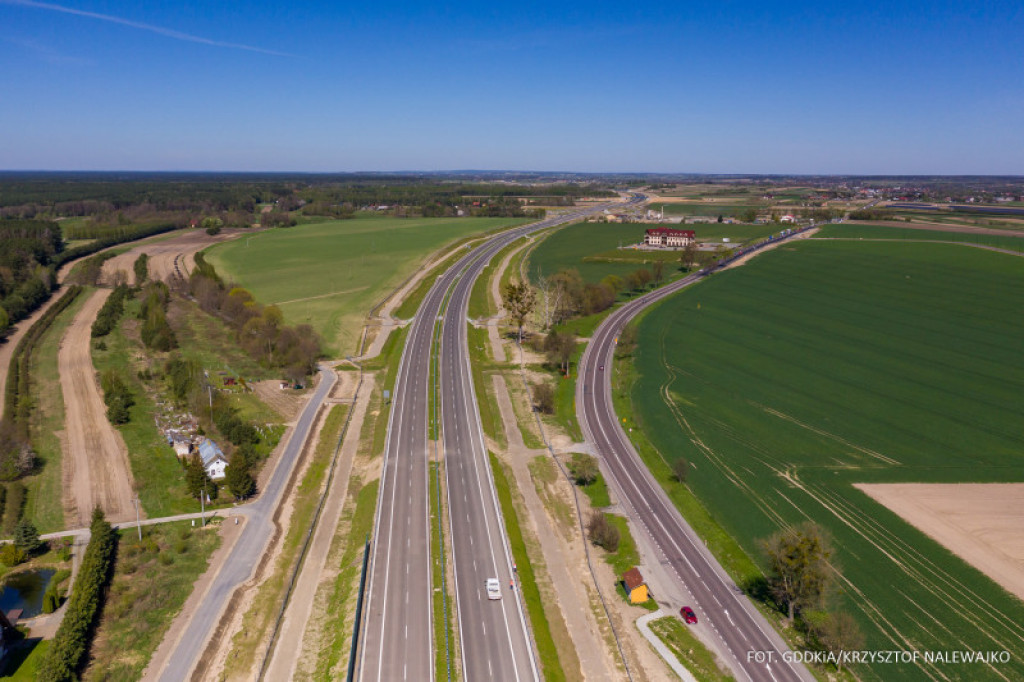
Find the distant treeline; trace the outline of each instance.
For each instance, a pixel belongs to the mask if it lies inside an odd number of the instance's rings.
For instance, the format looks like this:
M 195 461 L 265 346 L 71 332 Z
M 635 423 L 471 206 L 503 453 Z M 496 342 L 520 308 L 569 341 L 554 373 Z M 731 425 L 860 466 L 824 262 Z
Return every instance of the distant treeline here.
M 178 228 L 177 224 L 169 223 L 124 227 L 95 241 L 65 250 L 59 227 L 54 221 L 8 219 L 0 221 L 0 337 L 6 334 L 9 326 L 25 318 L 46 301 L 57 284 L 56 271 L 62 264 L 124 242 L 132 241 Z

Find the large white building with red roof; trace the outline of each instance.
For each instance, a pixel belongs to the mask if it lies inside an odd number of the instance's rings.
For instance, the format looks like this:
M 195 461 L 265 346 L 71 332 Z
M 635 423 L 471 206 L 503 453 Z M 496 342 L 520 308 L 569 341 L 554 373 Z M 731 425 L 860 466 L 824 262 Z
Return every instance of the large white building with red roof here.
M 677 247 L 685 247 L 695 242 L 695 234 L 693 230 L 683 230 L 665 227 L 658 227 L 645 230 L 644 244 L 648 246 Z

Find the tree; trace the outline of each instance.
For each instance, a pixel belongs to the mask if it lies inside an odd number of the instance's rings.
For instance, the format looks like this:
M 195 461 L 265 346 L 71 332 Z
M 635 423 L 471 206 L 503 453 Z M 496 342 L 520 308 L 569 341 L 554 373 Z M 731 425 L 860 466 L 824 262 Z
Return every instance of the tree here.
M 609 552 L 613 552 L 617 551 L 620 540 L 620 534 L 618 529 L 609 519 L 606 513 L 600 511 L 596 511 L 592 513 L 588 522 L 588 535 L 592 543 L 603 548 Z
M 0 339 L 4 338 L 8 334 L 10 325 L 10 317 L 7 312 L 4 308 L 0 307 Z
M 135 285 L 141 287 L 148 278 L 148 254 L 142 253 L 136 260 L 133 266 L 135 277 Z
M 543 381 L 532 385 L 533 403 L 535 409 L 539 412 L 546 414 L 550 414 L 554 413 L 555 393 L 553 386 L 548 381 Z
M 664 277 L 664 261 L 656 260 L 652 265 L 652 273 L 655 286 L 660 286 L 661 283 Z
M 503 306 L 508 313 L 510 320 L 518 327 L 518 342 L 522 344 L 522 330 L 527 318 L 534 308 L 536 300 L 536 295 L 528 284 L 511 281 L 507 284 L 503 293 Z
M 799 610 L 821 604 L 834 578 L 834 570 L 830 563 L 833 553 L 829 539 L 824 529 L 812 522 L 808 522 L 776 533 L 762 543 L 762 548 L 769 562 L 768 584 L 772 594 L 779 605 L 786 609 L 791 623 Z
M 43 546 L 38 531 L 32 522 L 26 518 L 22 518 L 15 528 L 13 540 L 15 546 L 24 551 L 27 555 L 31 555 Z
M 832 654 L 838 654 L 843 651 L 854 651 L 862 649 L 865 643 L 864 635 L 853 616 L 845 612 L 831 613 L 811 629 L 823 649 Z M 842 665 L 842 656 L 836 656 L 837 671 L 841 671 Z
M 686 482 L 689 474 L 690 464 L 685 457 L 679 456 L 671 464 L 673 475 L 677 482 L 684 483 Z
M 596 481 L 599 475 L 599 468 L 596 458 L 592 456 L 580 453 L 575 453 L 570 461 L 569 466 L 570 471 L 576 484 L 582 486 L 590 485 Z
M 742 214 L 741 219 L 746 223 L 754 223 L 757 218 L 757 210 L 754 208 L 747 208 Z
M 249 466 L 245 456 L 236 451 L 225 470 L 225 484 L 227 489 L 236 500 L 243 500 L 253 495 L 256 490 L 256 483 L 250 472 Z
M 201 221 L 200 226 L 206 230 L 207 234 L 211 235 L 215 235 L 219 233 L 223 226 L 223 221 L 218 217 L 206 217 Z
M 193 453 L 186 466 L 185 473 L 185 478 L 186 486 L 190 495 L 198 500 L 203 493 L 204 487 L 208 493 L 212 487 L 212 482 L 205 469 L 202 461 L 198 453 Z
M 646 289 L 653 279 L 653 274 L 646 268 L 639 268 L 636 272 L 637 281 L 641 290 Z
M 698 249 L 695 240 L 688 242 L 684 249 L 680 260 L 689 272 L 693 267 L 697 259 Z
M 550 332 L 545 339 L 544 348 L 549 363 L 558 365 L 562 373 L 567 375 L 569 371 L 569 365 L 576 348 L 576 336 L 571 332 L 568 331 L 564 332 Z

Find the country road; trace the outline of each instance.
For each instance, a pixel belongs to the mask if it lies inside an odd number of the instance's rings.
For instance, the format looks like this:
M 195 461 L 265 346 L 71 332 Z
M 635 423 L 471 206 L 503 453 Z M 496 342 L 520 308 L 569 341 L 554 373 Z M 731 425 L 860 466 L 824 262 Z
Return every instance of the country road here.
M 648 306 L 706 277 L 704 270 L 649 293 L 616 309 L 596 330 L 580 361 L 576 391 L 577 415 L 586 440 L 597 456 L 632 526 L 643 531 L 637 542 L 651 551 L 643 557 L 650 570 L 647 577 L 660 600 L 674 601 L 676 612 L 683 604 L 694 607 L 700 624 L 693 626 L 706 644 L 719 654 L 738 679 L 754 682 L 813 682 L 814 678 L 804 665 L 785 662 L 782 657 L 788 646 L 730 578 L 681 515 L 643 463 L 620 424 L 612 400 L 611 377 L 617 337 L 625 325 Z M 733 263 L 784 241 L 780 238 L 734 256 Z M 755 652 L 773 652 L 773 656 L 758 657 Z M 730 267 L 727 262 L 717 267 Z
M 317 413 L 336 381 L 335 372 L 322 365 L 319 369 L 319 383 L 300 415 L 286 442 L 279 462 L 258 500 L 246 507 L 248 519 L 241 534 L 222 568 L 215 577 L 195 613 L 178 615 L 188 619 L 189 626 L 181 629 L 181 635 L 160 671 L 153 671 L 163 682 L 182 682 L 191 678 L 200 658 L 212 640 L 212 635 L 218 624 L 229 599 L 236 589 L 253 574 L 274 532 L 273 515 L 279 504 L 287 482 L 297 462 L 299 455 L 309 436 Z

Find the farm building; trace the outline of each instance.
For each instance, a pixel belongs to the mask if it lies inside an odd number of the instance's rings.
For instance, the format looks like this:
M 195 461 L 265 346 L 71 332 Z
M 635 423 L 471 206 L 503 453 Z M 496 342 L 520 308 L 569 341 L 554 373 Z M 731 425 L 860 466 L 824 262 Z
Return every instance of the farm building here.
M 634 567 L 624 573 L 622 577 L 625 588 L 631 603 L 643 603 L 649 600 L 648 588 L 638 568 Z
M 662 227 L 648 229 L 645 231 L 644 244 L 648 246 L 681 247 L 685 247 L 695 241 L 695 234 L 693 230 L 684 230 Z
M 188 457 L 191 453 L 192 449 L 192 443 L 190 439 L 183 435 L 177 433 L 168 436 L 169 443 L 174 450 L 176 455 L 180 458 Z
M 199 446 L 199 452 L 204 468 L 211 479 L 220 479 L 224 477 L 224 471 L 228 463 L 227 458 L 216 444 L 212 440 L 206 439 Z

